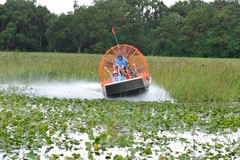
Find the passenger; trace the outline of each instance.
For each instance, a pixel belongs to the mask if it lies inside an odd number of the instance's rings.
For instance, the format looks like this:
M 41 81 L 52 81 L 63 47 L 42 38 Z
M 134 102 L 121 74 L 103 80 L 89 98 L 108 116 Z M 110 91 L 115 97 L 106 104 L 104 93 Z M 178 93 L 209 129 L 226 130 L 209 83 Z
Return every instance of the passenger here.
M 125 79 L 130 79 L 131 77 L 132 71 L 130 67 L 128 66 L 127 66 L 125 71 L 122 67 L 121 70 L 121 74 L 122 72 L 125 77 Z
M 130 77 L 130 76 L 127 72 L 127 70 L 124 70 L 124 68 L 118 66 L 117 68 L 119 69 L 121 77 L 121 80 L 129 79 Z
M 135 64 L 133 64 L 134 68 L 132 71 L 131 76 L 131 78 L 135 78 L 139 75 L 138 74 L 137 68 Z
M 129 67 L 128 66 L 127 71 L 126 79 L 128 79 L 132 78 L 132 69 Z
M 121 81 L 121 75 L 120 77 L 119 71 L 114 70 L 112 73 L 108 70 L 106 66 L 104 68 L 110 75 L 112 79 L 112 82 L 116 82 Z

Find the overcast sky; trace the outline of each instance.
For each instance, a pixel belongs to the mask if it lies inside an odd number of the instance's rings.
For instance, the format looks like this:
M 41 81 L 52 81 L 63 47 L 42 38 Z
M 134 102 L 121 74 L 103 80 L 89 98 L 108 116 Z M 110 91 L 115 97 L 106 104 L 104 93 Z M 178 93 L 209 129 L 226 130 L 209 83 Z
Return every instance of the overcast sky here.
M 73 8 L 74 0 L 42 0 L 37 0 L 37 3 L 43 6 L 47 5 L 46 6 L 50 11 L 55 13 L 58 14 L 63 13 L 67 13 L 69 11 L 73 11 Z M 81 5 L 91 5 L 93 1 L 94 0 L 78 0 L 78 4 Z M 167 6 L 171 6 L 172 5 L 177 1 L 180 1 L 178 0 L 162 0 Z M 7 1 L 5 0 L 0 0 L 0 4 L 3 4 Z M 214 0 L 203 0 L 206 2 L 212 1 Z

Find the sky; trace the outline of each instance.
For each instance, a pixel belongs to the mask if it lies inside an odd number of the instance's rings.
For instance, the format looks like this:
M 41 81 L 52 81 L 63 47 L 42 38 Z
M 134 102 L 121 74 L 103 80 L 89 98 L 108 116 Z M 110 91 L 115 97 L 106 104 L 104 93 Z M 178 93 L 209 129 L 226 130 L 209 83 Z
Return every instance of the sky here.
M 43 6 L 45 6 L 52 12 L 56 14 L 65 13 L 70 12 L 68 11 L 73 11 L 73 8 L 74 0 L 42 0 L 37 0 L 37 4 L 39 4 Z M 81 5 L 85 5 L 87 6 L 92 4 L 93 2 L 93 0 L 78 0 L 78 4 Z M 178 0 L 161 0 L 163 1 L 165 5 L 169 6 L 173 5 L 176 1 L 180 1 Z M 5 0 L 0 0 L 0 4 L 3 4 L 7 1 Z M 206 2 L 212 1 L 214 0 L 203 0 Z

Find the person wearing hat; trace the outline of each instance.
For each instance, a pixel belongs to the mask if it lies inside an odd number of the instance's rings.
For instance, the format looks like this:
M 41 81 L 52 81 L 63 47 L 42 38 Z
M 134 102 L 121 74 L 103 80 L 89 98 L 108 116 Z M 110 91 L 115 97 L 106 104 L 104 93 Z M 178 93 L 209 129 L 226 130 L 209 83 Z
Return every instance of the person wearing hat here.
M 118 54 L 118 55 L 115 61 L 115 66 L 119 67 L 117 66 L 119 66 L 125 69 L 126 69 L 126 68 L 128 64 L 128 60 L 121 55 L 123 54 Z
M 122 54 L 118 54 L 118 55 L 115 61 L 115 65 L 116 69 L 119 69 L 120 77 L 121 75 L 121 80 L 122 80 L 126 79 L 125 75 L 128 64 L 128 60 L 124 57 L 123 58 Z
M 116 82 L 121 80 L 121 75 L 120 77 L 119 71 L 118 73 L 115 69 L 112 73 L 107 69 L 106 65 L 104 68 L 110 75 L 112 79 L 112 82 Z

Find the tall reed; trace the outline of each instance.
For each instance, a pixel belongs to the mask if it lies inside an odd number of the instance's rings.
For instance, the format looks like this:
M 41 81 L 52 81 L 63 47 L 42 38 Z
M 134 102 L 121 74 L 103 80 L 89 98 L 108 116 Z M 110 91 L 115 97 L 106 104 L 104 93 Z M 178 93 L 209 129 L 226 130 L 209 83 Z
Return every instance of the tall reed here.
M 210 101 L 240 101 L 240 59 L 215 59 L 193 58 L 180 58 L 172 57 L 174 58 L 160 57 L 146 57 L 149 67 L 150 74 L 154 83 L 155 83 L 167 90 L 170 94 L 180 102 L 201 101 L 201 102 Z M 0 83 L 19 82 L 60 81 L 87 80 L 100 82 L 99 73 L 99 66 L 102 56 L 103 55 L 89 54 L 75 54 L 53 53 L 37 53 L 15 52 L 0 52 Z
M 2 52 L 0 55 L 0 82 L 7 82 L 22 81 L 26 82 L 41 81 L 58 81 L 81 80 L 99 80 L 98 67 L 100 62 L 101 56 L 99 55 L 74 54 L 52 53 L 29 53 L 7 52 Z
M 180 101 L 238 101 L 240 93 L 240 59 L 215 59 L 193 58 L 177 58 L 155 57 L 148 57 L 149 68 L 154 82 L 160 85 L 169 91 L 172 96 L 177 98 Z

